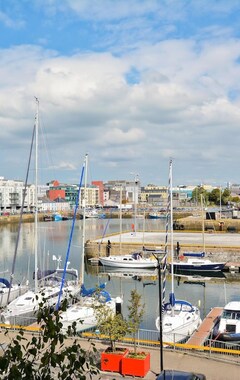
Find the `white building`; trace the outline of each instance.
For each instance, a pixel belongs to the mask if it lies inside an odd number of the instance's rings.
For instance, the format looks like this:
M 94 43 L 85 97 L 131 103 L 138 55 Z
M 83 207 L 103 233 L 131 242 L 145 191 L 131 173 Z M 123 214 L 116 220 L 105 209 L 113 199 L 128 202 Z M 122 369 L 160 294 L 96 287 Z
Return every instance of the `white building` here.
M 4 212 L 15 213 L 20 212 L 23 200 L 24 192 L 24 187 L 25 185 L 23 181 L 17 180 L 10 180 L 3 178 L 5 177 L 0 177 L 0 202 L 1 212 L 4 213 Z M 26 186 L 26 194 L 23 207 L 24 207 L 24 211 L 30 211 L 34 209 L 35 205 L 35 185 L 31 184 Z M 46 191 L 46 187 L 44 186 L 39 186 L 38 191 L 40 191 L 42 196 L 44 195 L 44 191 Z

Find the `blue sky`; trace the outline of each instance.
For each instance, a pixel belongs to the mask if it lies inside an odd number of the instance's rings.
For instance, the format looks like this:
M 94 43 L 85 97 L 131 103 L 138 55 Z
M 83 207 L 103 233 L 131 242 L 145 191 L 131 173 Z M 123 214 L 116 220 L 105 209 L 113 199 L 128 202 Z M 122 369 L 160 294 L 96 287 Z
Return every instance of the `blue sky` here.
M 174 161 L 174 185 L 207 183 L 224 186 L 229 182 L 240 183 L 238 165 L 240 138 L 240 35 L 240 1 L 171 0 L 167 1 L 147 0 L 7 0 L 0 0 L 0 136 L 1 146 L 0 153 L 1 167 L 0 176 L 24 180 L 36 107 L 34 95 L 40 99 L 40 123 L 43 134 L 40 155 L 42 184 L 54 178 L 64 182 L 78 182 L 85 153 L 89 154 L 89 180 L 131 179 L 134 173 L 138 174 L 142 183 L 167 184 L 169 157 Z

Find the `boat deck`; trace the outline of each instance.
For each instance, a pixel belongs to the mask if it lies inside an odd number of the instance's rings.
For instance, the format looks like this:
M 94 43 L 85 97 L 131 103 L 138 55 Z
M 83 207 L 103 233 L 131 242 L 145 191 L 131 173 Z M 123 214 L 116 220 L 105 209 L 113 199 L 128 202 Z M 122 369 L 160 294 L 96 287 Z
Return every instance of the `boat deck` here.
M 191 336 L 187 342 L 188 345 L 192 345 L 199 346 L 203 345 L 206 339 L 207 339 L 211 332 L 213 328 L 217 318 L 220 316 L 223 309 L 222 307 L 214 307 L 214 308 L 210 310 L 210 311 L 201 324 L 196 332 Z

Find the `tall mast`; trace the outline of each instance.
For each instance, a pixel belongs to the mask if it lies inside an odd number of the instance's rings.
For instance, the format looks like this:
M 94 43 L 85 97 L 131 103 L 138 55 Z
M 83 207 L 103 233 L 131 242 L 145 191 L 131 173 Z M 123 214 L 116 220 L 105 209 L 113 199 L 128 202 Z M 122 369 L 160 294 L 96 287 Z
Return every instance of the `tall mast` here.
M 119 236 L 120 250 L 120 255 L 122 251 L 122 183 L 120 186 L 120 210 L 119 214 L 120 220 L 120 232 Z
M 84 193 L 82 202 L 83 214 L 83 221 L 82 240 L 82 254 L 81 273 L 81 277 L 80 280 L 82 285 L 84 282 L 84 267 L 85 249 L 85 235 L 86 217 L 86 210 L 87 186 L 88 165 L 88 154 L 86 154 L 85 157 L 84 165 L 85 167 L 84 186 Z
M 170 222 L 171 240 L 171 274 L 172 272 L 171 280 L 171 284 L 172 294 L 174 294 L 174 284 L 173 259 L 173 250 L 174 252 L 173 245 L 173 205 L 172 186 L 172 160 L 170 160 L 169 171 L 169 175 L 170 183 L 169 181 L 170 187 Z
M 202 221 L 202 233 L 203 249 L 204 254 L 205 252 L 205 229 L 204 216 L 203 201 L 203 194 L 200 194 L 201 203 L 201 207 Z
M 38 98 L 34 98 L 36 99 L 36 106 L 35 127 L 35 203 L 35 212 L 34 227 L 35 245 L 34 249 L 35 263 L 35 292 L 37 292 L 38 288 L 37 274 L 38 268 L 38 260 L 37 256 L 38 250 L 38 139 L 39 119 L 39 102 Z

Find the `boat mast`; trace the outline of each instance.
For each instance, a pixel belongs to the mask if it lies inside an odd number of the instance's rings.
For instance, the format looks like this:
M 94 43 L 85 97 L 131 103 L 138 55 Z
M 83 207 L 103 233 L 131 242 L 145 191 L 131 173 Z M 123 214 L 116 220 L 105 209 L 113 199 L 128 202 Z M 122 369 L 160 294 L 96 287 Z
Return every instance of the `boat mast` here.
M 88 166 L 88 154 L 85 155 L 84 165 L 85 169 L 84 184 L 84 193 L 82 202 L 83 216 L 83 221 L 82 240 L 82 255 L 81 272 L 81 276 L 80 281 L 82 285 L 84 282 L 84 268 L 85 250 L 85 235 L 86 217 L 86 205 L 87 193 L 86 195 L 87 189 L 87 184 Z
M 122 254 L 122 183 L 120 186 L 120 210 L 119 214 L 120 220 L 120 232 L 119 236 L 120 250 L 120 254 Z
M 200 194 L 201 205 L 202 221 L 202 233 L 203 249 L 204 254 L 205 252 L 205 229 L 204 216 L 203 201 L 203 194 Z
M 170 186 L 170 222 L 171 240 L 170 238 L 171 246 L 171 285 L 172 297 L 174 297 L 174 276 L 173 259 L 174 259 L 173 254 L 174 249 L 173 248 L 173 205 L 172 186 L 172 160 L 170 160 L 169 170 Z
M 35 292 L 39 291 L 38 290 L 38 283 L 37 278 L 38 264 L 37 260 L 38 244 L 38 139 L 39 119 L 39 102 L 38 98 L 35 97 L 36 102 L 36 106 L 35 127 L 35 212 L 34 227 L 35 245 L 34 249 L 35 263 Z

